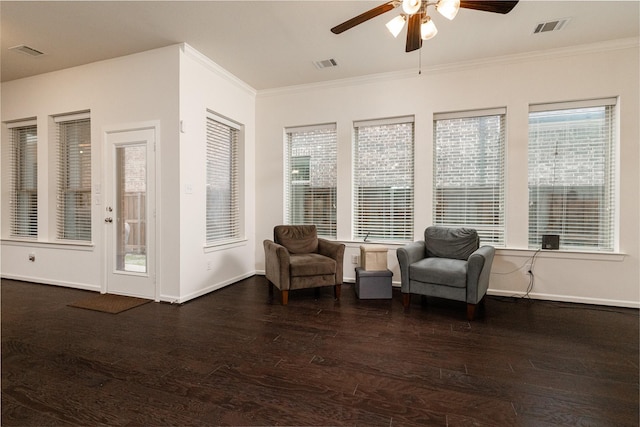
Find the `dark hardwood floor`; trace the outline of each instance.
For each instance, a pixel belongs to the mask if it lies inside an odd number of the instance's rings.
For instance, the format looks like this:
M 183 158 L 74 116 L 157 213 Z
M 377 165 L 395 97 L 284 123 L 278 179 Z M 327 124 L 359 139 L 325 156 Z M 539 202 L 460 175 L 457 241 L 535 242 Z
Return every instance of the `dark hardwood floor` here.
M 313 291 L 291 292 L 288 306 L 269 301 L 265 277 L 256 276 L 182 305 L 150 303 L 116 315 L 75 308 L 66 305 L 92 294 L 85 291 L 6 280 L 1 281 L 2 425 L 163 426 L 211 425 L 506 426 L 637 426 L 639 422 L 639 310 L 562 303 L 487 297 L 485 312 L 474 322 L 466 322 L 465 305 L 430 298 L 423 307 L 420 297 L 413 296 L 411 309 L 405 313 L 397 289 L 392 300 L 357 300 L 352 285 L 344 284 L 340 303 L 333 300 L 331 288 L 323 289 L 316 300 Z

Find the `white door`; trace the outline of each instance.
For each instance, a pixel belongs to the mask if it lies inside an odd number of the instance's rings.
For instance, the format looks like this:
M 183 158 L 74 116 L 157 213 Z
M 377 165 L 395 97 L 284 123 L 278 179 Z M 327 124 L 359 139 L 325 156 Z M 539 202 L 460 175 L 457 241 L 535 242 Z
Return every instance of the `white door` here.
M 106 180 L 104 220 L 106 248 L 106 293 L 118 294 L 151 299 L 156 299 L 155 269 L 155 128 L 106 132 Z

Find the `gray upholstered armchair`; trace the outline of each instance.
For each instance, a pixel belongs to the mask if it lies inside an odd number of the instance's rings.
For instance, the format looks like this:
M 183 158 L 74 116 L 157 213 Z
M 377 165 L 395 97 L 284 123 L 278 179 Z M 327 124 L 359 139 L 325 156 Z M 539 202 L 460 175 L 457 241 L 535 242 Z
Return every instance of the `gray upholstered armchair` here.
M 288 294 L 290 290 L 328 286 L 334 286 L 335 299 L 340 299 L 341 285 L 343 281 L 343 259 L 346 245 L 317 237 L 316 225 L 279 225 L 274 228 L 274 240 L 264 240 L 266 278 L 269 282 L 269 294 L 272 295 L 274 284 L 281 292 L 283 305 L 288 304 Z
M 401 290 L 403 294 L 403 306 L 409 308 L 411 293 L 467 302 L 467 320 L 473 320 L 476 313 L 476 307 L 483 299 L 488 288 L 491 268 L 496 248 L 489 246 L 479 247 L 479 238 L 476 230 L 465 228 L 451 228 L 432 226 L 424 231 L 425 240 L 411 243 L 397 250 L 397 254 L 401 275 Z

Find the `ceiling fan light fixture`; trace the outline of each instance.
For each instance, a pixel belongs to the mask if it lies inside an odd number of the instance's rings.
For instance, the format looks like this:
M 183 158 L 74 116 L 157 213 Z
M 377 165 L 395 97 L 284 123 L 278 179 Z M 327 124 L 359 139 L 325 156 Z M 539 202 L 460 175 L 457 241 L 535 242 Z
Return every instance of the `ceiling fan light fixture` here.
M 416 13 L 420 10 L 421 6 L 421 0 L 403 0 L 402 3 L 402 7 L 404 12 L 409 15 L 412 15 Z
M 450 20 L 453 20 L 457 14 L 460 7 L 460 0 L 439 0 L 436 5 L 436 9 L 441 15 Z
M 403 27 L 407 24 L 407 34 L 405 48 L 407 53 L 421 49 L 423 40 L 432 39 L 438 32 L 436 27 L 428 14 L 428 7 L 433 6 L 446 18 L 450 20 L 456 16 L 460 8 L 470 9 L 501 14 L 507 14 L 518 4 L 519 0 L 394 0 L 387 0 L 386 2 L 354 17 L 332 28 L 331 33 L 339 34 L 356 26 L 397 8 L 402 4 L 403 11 L 400 16 L 385 24 L 395 38 L 401 32 Z M 542 29 L 545 25 L 539 25 Z M 540 31 L 537 26 L 536 32 Z
M 428 40 L 432 38 L 436 35 L 438 31 L 435 25 L 429 16 L 428 15 L 421 25 L 420 32 L 421 30 L 421 36 L 422 40 Z
M 406 19 L 403 15 L 399 15 L 388 22 L 386 25 L 387 28 L 393 36 L 397 38 L 397 37 L 402 30 L 405 24 L 406 20 Z

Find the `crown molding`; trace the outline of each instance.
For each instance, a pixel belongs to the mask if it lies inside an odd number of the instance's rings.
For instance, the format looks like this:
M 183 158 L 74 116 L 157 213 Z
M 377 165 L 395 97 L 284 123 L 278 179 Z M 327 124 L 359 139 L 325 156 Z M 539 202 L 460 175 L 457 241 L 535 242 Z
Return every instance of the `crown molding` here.
M 589 54 L 599 53 L 640 47 L 640 37 L 628 38 L 574 46 L 515 54 L 501 56 L 432 66 L 422 68 L 421 75 L 414 69 L 368 75 L 313 83 L 261 90 L 257 90 L 257 97 L 261 98 L 273 96 L 278 96 L 305 92 L 311 90 L 334 88 L 363 85 L 385 81 L 397 80 L 409 78 L 418 78 L 423 75 L 466 70 L 481 67 L 495 65 L 513 64 L 543 59 L 554 59 Z
M 263 98 L 273 96 L 277 96 L 305 92 L 311 90 L 335 88 L 369 84 L 375 83 L 383 81 L 388 81 L 419 77 L 418 72 L 414 69 L 409 70 L 404 70 L 385 73 L 371 74 L 362 76 L 345 78 L 312 83 L 260 90 L 256 93 L 258 98 Z
M 255 89 L 225 69 L 203 54 L 188 44 L 186 43 L 179 43 L 180 49 L 183 54 L 199 63 L 212 72 L 228 81 L 230 83 L 242 90 L 255 97 L 257 93 L 256 89 Z
M 640 38 L 634 37 L 580 45 L 521 53 L 488 58 L 479 60 L 475 60 L 430 67 L 427 71 L 433 73 L 472 69 L 482 66 L 513 64 L 543 59 L 556 59 L 576 56 L 588 54 L 593 54 L 619 50 L 640 47 Z

